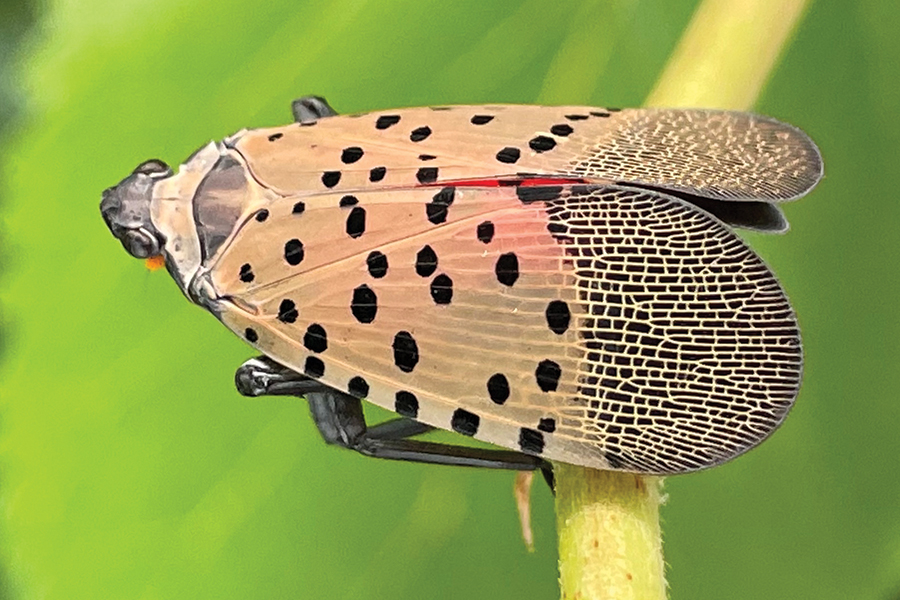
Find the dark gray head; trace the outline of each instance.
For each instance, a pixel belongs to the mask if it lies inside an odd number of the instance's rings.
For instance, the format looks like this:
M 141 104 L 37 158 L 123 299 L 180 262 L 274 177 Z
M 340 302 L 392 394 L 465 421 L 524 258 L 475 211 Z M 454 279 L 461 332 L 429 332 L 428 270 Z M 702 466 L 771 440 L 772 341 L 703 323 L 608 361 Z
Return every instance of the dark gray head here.
M 134 257 L 142 259 L 160 255 L 166 239 L 151 222 L 150 205 L 154 186 L 156 182 L 173 174 L 172 169 L 162 161 L 154 159 L 143 162 L 126 178 L 117 185 L 104 190 L 100 207 L 103 218 L 113 235 L 120 240 L 126 251 Z

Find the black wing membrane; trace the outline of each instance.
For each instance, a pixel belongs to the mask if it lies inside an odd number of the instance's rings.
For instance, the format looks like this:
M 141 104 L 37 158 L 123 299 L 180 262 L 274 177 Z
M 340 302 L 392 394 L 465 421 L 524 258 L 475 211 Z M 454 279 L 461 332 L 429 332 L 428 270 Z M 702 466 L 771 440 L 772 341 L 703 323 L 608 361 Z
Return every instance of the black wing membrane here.
M 616 186 L 575 187 L 568 196 L 550 203 L 548 210 L 553 233 L 564 245 L 574 268 L 580 306 L 579 344 L 583 357 L 578 378 L 580 393 L 564 415 L 581 421 L 585 440 L 595 440 L 612 468 L 651 473 L 675 473 L 711 466 L 738 455 L 763 440 L 783 421 L 799 390 L 803 353 L 796 319 L 782 288 L 762 260 L 727 227 L 676 197 L 654 191 Z

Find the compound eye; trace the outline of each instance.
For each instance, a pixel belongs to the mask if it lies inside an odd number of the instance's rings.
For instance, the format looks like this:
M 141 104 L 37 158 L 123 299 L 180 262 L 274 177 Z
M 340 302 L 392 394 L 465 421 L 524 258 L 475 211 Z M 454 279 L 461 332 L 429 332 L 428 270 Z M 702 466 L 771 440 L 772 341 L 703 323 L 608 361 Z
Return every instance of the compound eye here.
M 158 159 L 152 159 L 144 162 L 139 165 L 134 169 L 133 174 L 142 174 L 153 177 L 156 176 L 162 176 L 166 177 L 172 175 L 172 170 L 166 163 Z
M 158 240 L 148 232 L 143 229 L 132 229 L 125 232 L 121 239 L 123 246 L 127 252 L 136 258 L 143 259 L 159 255 L 161 252 Z

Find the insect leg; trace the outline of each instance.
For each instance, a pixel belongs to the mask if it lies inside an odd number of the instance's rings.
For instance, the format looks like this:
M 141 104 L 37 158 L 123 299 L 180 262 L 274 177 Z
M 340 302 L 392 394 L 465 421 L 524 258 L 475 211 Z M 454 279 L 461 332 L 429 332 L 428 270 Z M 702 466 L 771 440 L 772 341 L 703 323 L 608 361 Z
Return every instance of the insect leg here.
M 384 422 L 367 429 L 364 435 L 360 437 L 352 448 L 365 456 L 425 463 L 516 470 L 541 470 L 544 477 L 552 492 L 555 485 L 552 466 L 549 462 L 527 454 L 504 450 L 484 449 L 406 439 L 435 429 L 430 426 L 411 419 L 401 418 Z
M 348 448 L 370 457 L 425 463 L 516 470 L 535 470 L 544 466 L 546 462 L 536 457 L 512 451 L 474 448 L 408 439 L 435 429 L 430 426 L 408 418 L 394 419 L 368 428 L 363 413 L 361 399 L 334 390 L 306 394 L 313 418 L 326 442 Z
M 332 116 L 336 116 L 337 112 L 329 106 L 327 102 L 324 98 L 317 96 L 305 96 L 292 101 L 292 113 L 297 123 L 307 123 L 314 122 L 320 118 Z
M 515 451 L 476 448 L 408 439 L 430 431 L 433 427 L 408 418 L 395 419 L 367 428 L 360 399 L 330 388 L 291 370 L 266 357 L 262 356 L 247 361 L 236 371 L 235 380 L 238 391 L 244 396 L 281 395 L 305 396 L 308 401 L 313 419 L 326 442 L 354 450 L 364 455 L 380 458 L 426 463 L 517 470 L 532 470 L 541 469 L 552 488 L 552 467 L 544 459 Z
M 417 436 L 434 430 L 435 428 L 431 426 L 409 418 L 402 417 L 400 418 L 392 419 L 367 428 L 367 435 L 371 437 L 385 440 L 390 439 L 400 439 Z
M 328 391 L 332 389 L 314 380 L 306 377 L 264 356 L 260 356 L 244 362 L 235 373 L 235 385 L 239 393 L 245 396 L 254 397 L 269 395 L 291 395 L 302 396 L 308 393 Z

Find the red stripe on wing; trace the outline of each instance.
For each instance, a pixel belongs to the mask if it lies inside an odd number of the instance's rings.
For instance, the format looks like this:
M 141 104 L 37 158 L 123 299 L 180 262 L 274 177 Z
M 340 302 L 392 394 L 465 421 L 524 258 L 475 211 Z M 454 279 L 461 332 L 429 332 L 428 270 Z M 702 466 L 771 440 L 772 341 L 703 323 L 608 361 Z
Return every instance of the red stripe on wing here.
M 566 185 L 585 184 L 589 181 L 583 178 L 561 177 L 533 176 L 524 175 L 516 178 L 496 178 L 453 180 L 448 180 L 426 184 L 419 187 L 508 187 L 519 186 L 523 187 L 557 185 Z

